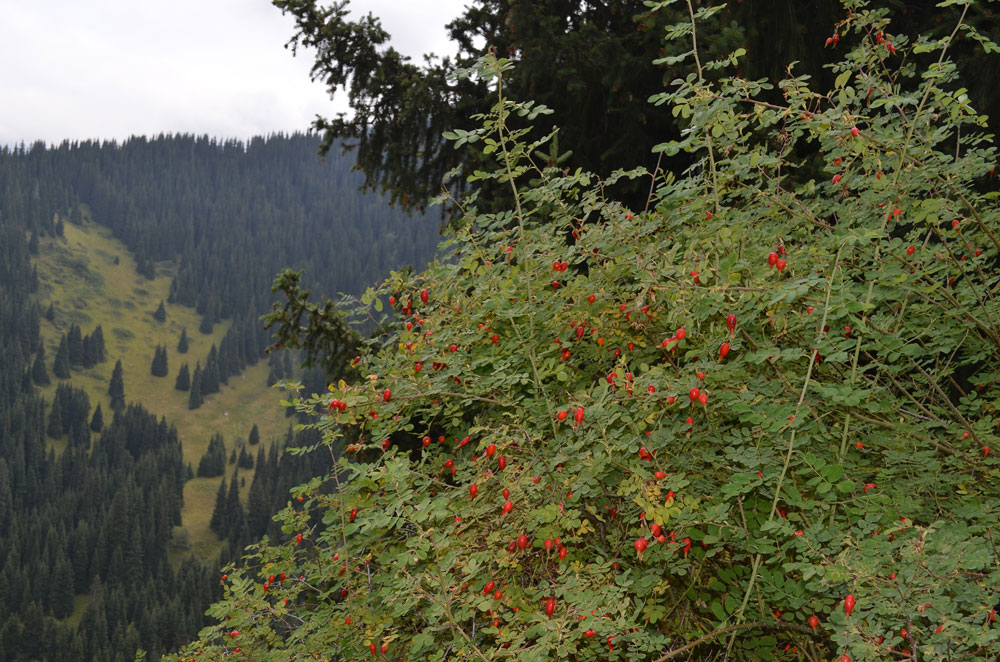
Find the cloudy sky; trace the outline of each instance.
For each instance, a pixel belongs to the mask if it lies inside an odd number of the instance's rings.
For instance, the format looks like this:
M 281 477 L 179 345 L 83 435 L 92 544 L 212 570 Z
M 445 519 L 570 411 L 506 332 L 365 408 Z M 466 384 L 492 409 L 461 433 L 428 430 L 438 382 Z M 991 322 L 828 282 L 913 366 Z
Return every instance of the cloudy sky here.
M 295 58 L 284 46 L 293 31 L 293 22 L 265 0 L 0 0 L 0 144 L 94 138 L 123 138 L 133 134 L 184 132 L 230 137 L 306 129 L 316 114 L 332 115 L 336 110 L 321 84 L 309 81 L 311 55 L 302 50 Z M 443 26 L 460 13 L 469 0 L 352 0 L 350 7 L 357 14 L 372 13 L 381 18 L 397 49 L 418 60 L 423 53 L 450 51 Z

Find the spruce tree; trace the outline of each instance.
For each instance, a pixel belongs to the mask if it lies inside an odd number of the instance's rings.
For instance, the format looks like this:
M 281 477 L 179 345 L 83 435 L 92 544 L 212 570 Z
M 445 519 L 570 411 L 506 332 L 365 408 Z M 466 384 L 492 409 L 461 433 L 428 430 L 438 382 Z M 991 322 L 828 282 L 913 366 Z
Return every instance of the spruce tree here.
M 202 373 L 200 363 L 196 363 L 194 372 L 191 378 L 188 409 L 197 409 L 203 404 L 204 400 L 202 392 Z
M 160 322 L 164 322 L 166 319 L 166 313 L 163 299 L 161 300 L 158 307 L 153 314 L 154 319 Z
M 158 345 L 155 350 L 151 366 L 151 375 L 159 377 L 165 377 L 168 373 L 168 368 L 166 348 L 167 347 Z
M 39 348 L 33 364 L 31 373 L 34 384 L 38 386 L 45 386 L 51 383 L 44 361 L 44 347 L 42 344 Z
M 65 335 L 63 335 L 53 364 L 53 373 L 60 379 L 68 379 L 70 376 L 70 363 L 69 352 Z
M 110 380 L 108 392 L 111 397 L 111 407 L 114 411 L 119 412 L 125 410 L 125 397 L 123 377 L 123 370 L 120 358 L 116 363 Z
M 72 324 L 66 336 L 69 360 L 70 364 L 76 366 L 84 365 L 84 350 L 82 332 L 78 325 Z
M 184 362 L 181 366 L 178 372 L 175 384 L 175 390 L 188 391 L 191 385 L 191 381 L 188 364 Z
M 203 316 L 199 325 L 199 330 L 202 334 L 207 335 L 211 334 L 213 330 L 213 324 L 212 320 L 208 314 Z
M 90 428 L 93 432 L 98 433 L 102 431 L 103 427 L 103 413 L 101 404 L 99 403 L 94 411 L 94 413 L 90 423 Z
M 227 520 L 227 486 L 226 479 L 223 477 L 217 492 L 216 502 L 210 520 L 210 529 L 224 539 L 224 525 Z
M 51 437 L 57 439 L 61 437 L 63 433 L 63 413 L 62 411 L 63 403 L 58 391 L 53 400 L 50 410 L 49 415 L 48 425 L 46 429 L 46 434 Z
M 49 322 L 53 322 L 55 317 L 54 304 L 50 303 L 50 304 L 46 311 L 44 315 Z
M 186 326 L 182 330 L 180 338 L 177 347 L 177 351 L 182 354 L 187 352 L 189 348 L 189 341 L 188 337 L 186 333 Z
M 250 445 L 255 445 L 259 443 L 260 439 L 260 435 L 258 426 L 255 422 L 249 434 L 248 443 Z

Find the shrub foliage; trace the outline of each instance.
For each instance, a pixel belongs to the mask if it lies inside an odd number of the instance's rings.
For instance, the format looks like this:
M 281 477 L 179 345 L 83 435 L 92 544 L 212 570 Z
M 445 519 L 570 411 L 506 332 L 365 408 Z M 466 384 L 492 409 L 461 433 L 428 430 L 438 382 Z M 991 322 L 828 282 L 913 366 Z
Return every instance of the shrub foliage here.
M 297 488 L 281 518 L 287 540 L 263 540 L 224 579 L 227 597 L 210 611 L 221 623 L 206 630 L 183 656 L 214 659 L 239 650 L 242 659 L 466 659 L 573 660 L 764 659 L 859 660 L 983 658 L 1000 647 L 994 609 L 1000 598 L 1000 470 L 996 458 L 1000 336 L 998 215 L 992 177 L 994 153 L 947 57 L 955 42 L 997 49 L 960 21 L 950 38 L 931 41 L 893 34 L 889 17 L 852 0 L 829 45 L 841 53 L 834 90 L 816 91 L 793 72 L 776 86 L 731 75 L 745 54 L 708 62 L 698 54 L 698 30 L 712 29 L 716 8 L 687 3 L 691 21 L 670 27 L 668 58 L 689 60 L 693 73 L 650 101 L 687 122 L 682 138 L 657 150 L 693 152 L 699 164 L 683 175 L 637 170 L 607 177 L 540 167 L 534 155 L 554 136 L 534 134 L 529 123 L 547 109 L 503 96 L 512 63 L 488 57 L 465 75 L 492 80 L 497 101 L 477 130 L 447 136 L 496 157 L 497 169 L 474 175 L 510 187 L 515 204 L 505 209 L 480 209 L 473 194 L 444 258 L 421 273 L 398 273 L 360 299 L 360 311 L 378 317 L 387 296 L 394 310 L 359 358 L 360 379 L 298 402 L 324 440 L 313 450 L 337 456 L 334 472 Z M 651 199 L 644 209 L 629 209 L 602 194 L 619 177 L 649 182 Z

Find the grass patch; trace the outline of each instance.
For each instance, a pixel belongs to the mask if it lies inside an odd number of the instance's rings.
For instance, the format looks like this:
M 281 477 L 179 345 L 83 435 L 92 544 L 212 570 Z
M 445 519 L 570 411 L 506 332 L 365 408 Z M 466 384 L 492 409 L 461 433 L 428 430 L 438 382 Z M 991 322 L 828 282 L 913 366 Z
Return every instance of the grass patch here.
M 266 387 L 267 367 L 263 362 L 234 377 L 196 411 L 187 409 L 188 393 L 173 389 L 177 372 L 185 361 L 193 372 L 195 361 L 205 362 L 212 343 L 218 345 L 230 325 L 228 321 L 217 325 L 209 336 L 199 333 L 200 316 L 192 308 L 166 303 L 167 321 L 157 322 L 152 316 L 160 301 L 167 301 L 174 263 L 157 263 L 155 280 L 148 280 L 135 270 L 135 261 L 125 245 L 113 238 L 109 229 L 87 220 L 80 226 L 66 223 L 64 238 L 41 238 L 39 256 L 34 262 L 38 269 L 43 310 L 54 303 L 54 321 L 42 319 L 41 328 L 52 385 L 40 390 L 49 402 L 52 398 L 56 381 L 50 369 L 62 335 L 76 322 L 87 335 L 99 323 L 104 331 L 107 360 L 91 369 L 72 371 L 71 385 L 87 390 L 92 408 L 101 402 L 107 422 L 111 416 L 108 385 L 116 360 L 122 360 L 126 400 L 138 403 L 178 428 L 186 459 L 195 469 L 214 432 L 224 435 L 229 453 L 238 438 L 245 439 L 256 422 L 264 445 L 283 439 L 289 424 L 279 403 L 280 393 Z M 190 549 L 206 562 L 214 562 L 222 544 L 208 527 L 220 478 L 189 480 L 184 492 L 183 525 L 188 531 Z M 161 378 L 149 374 L 155 346 L 167 346 L 169 375 Z M 175 351 L 182 328 L 187 328 L 190 347 L 185 355 Z M 59 453 L 65 447 L 64 440 L 50 440 L 51 447 Z M 190 551 L 172 550 L 171 558 L 178 561 Z M 248 485 L 254 472 L 244 469 Z

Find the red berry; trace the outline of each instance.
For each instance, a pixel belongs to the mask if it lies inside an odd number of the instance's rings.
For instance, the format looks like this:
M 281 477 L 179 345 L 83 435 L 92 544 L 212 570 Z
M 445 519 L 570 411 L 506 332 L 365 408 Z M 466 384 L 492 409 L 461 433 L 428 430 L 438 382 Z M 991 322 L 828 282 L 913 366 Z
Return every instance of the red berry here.
M 455 353 L 458 349 L 458 348 L 457 344 L 451 344 L 449 348 L 449 350 L 451 353 Z
M 499 456 L 498 459 L 498 469 L 499 471 L 503 471 L 506 467 L 507 462 L 505 456 Z
M 778 260 L 779 256 L 777 252 L 772 252 L 767 255 L 767 260 L 770 267 L 774 267 Z
M 372 655 L 375 656 L 377 648 L 376 644 L 374 643 L 370 643 L 369 647 Z
M 689 397 L 692 403 L 698 400 L 700 394 L 700 390 L 696 387 L 692 387 L 689 391 Z
M 526 548 L 528 541 L 528 537 L 524 534 L 520 534 L 517 539 L 517 545 L 522 551 Z
M 731 313 L 726 318 L 727 327 L 730 333 L 734 333 L 737 324 L 737 320 L 736 315 Z
M 639 555 L 646 549 L 648 545 L 648 541 L 644 538 L 637 538 L 634 543 L 634 547 Z
M 471 484 L 469 487 L 470 498 L 474 499 L 477 495 L 478 491 L 478 485 L 476 484 Z
M 588 630 L 584 632 L 584 636 L 589 638 L 595 636 L 596 632 L 592 629 L 588 629 Z
M 493 591 L 495 587 L 495 580 L 490 580 L 484 587 L 481 594 L 485 595 Z
M 860 132 L 858 128 L 853 126 L 850 132 L 851 132 L 852 137 L 858 137 Z
M 819 620 L 817 616 L 814 615 L 809 617 L 808 621 L 811 628 L 815 629 L 817 628 L 819 624 Z
M 703 392 L 699 395 L 698 399 L 699 403 L 703 406 L 706 406 L 708 401 L 708 394 Z
M 730 350 L 730 346 L 728 342 L 723 342 L 720 347 L 719 354 L 719 361 L 722 362 Z
M 545 612 L 547 617 L 551 617 L 555 609 L 555 601 L 553 597 L 550 597 L 545 605 Z
M 565 420 L 568 414 L 568 412 L 564 410 L 558 412 L 556 416 L 557 420 L 561 421 Z
M 584 410 L 582 407 L 578 407 L 574 413 L 574 419 L 576 424 L 579 425 L 583 422 L 584 416 Z
M 779 259 L 776 263 L 776 267 L 779 272 L 784 270 L 787 264 L 785 260 L 781 259 Z
M 511 501 L 507 500 L 502 507 L 502 514 L 506 515 L 507 514 L 513 509 L 513 505 Z
M 832 180 L 832 184 L 836 185 L 840 182 L 842 178 L 840 174 L 838 173 L 833 176 Z
M 552 539 L 545 539 L 543 546 L 546 551 L 551 551 L 552 547 L 553 547 L 553 543 Z
M 303 538 L 303 537 L 302 533 L 298 533 L 296 537 L 296 544 L 300 544 L 302 542 Z
M 496 449 L 496 445 L 492 443 L 487 446 L 486 453 L 487 459 L 491 459 L 495 453 Z
M 855 606 L 855 598 L 853 594 L 848 594 L 845 598 L 844 603 L 844 607 L 846 616 L 849 617 Z
M 424 289 L 422 289 L 420 293 L 420 297 L 422 302 L 427 305 L 429 299 L 429 295 L 428 290 Z
M 915 250 L 915 246 L 911 245 L 907 247 L 906 252 L 908 256 L 913 254 Z
M 383 401 L 385 402 L 389 402 L 391 398 L 393 392 L 389 389 L 385 389 L 383 393 Z
M 587 297 L 587 300 L 589 304 L 593 304 L 596 299 L 596 295 L 592 294 Z
M 686 331 L 684 328 L 680 328 L 676 331 L 675 336 L 677 340 L 681 340 L 685 338 L 686 336 Z

